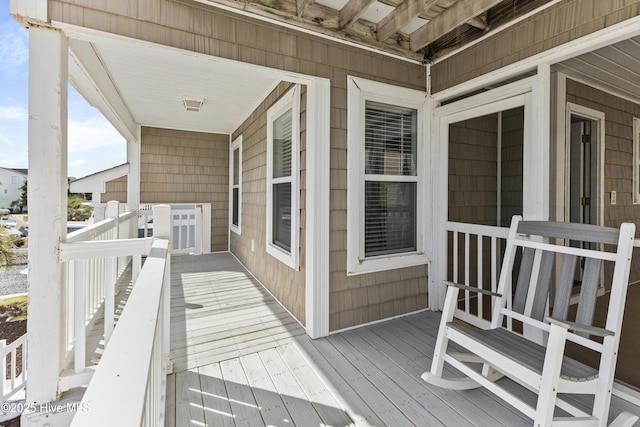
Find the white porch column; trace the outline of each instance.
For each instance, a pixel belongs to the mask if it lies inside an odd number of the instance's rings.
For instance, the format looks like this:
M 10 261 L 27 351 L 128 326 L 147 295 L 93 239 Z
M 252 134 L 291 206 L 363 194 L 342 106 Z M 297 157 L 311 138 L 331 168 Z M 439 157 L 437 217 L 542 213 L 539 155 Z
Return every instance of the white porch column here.
M 330 145 L 329 136 L 330 94 L 330 82 L 324 79 L 317 79 L 307 85 L 307 130 L 306 134 L 307 160 L 306 181 L 307 185 L 306 198 L 306 241 L 305 308 L 306 312 L 305 319 L 306 331 L 313 339 L 329 335 L 329 197 L 330 193 L 329 182 Z
M 66 317 L 62 309 L 62 271 L 59 255 L 60 242 L 66 240 L 67 172 L 67 98 L 68 76 L 68 41 L 61 31 L 35 26 L 30 28 L 29 59 L 29 181 L 28 194 L 30 241 L 36 243 L 29 246 L 29 314 L 28 318 L 29 348 L 27 364 L 29 379 L 27 391 L 27 402 L 39 404 L 56 400 L 58 379 L 65 349 L 63 329 Z
M 537 82 L 533 85 L 531 93 L 531 107 L 528 112 L 525 107 L 525 137 L 523 151 L 523 202 L 523 217 L 527 220 L 548 220 L 550 216 L 549 199 L 550 187 L 549 183 L 551 166 L 550 161 L 550 142 L 551 132 L 550 127 L 551 105 L 551 73 L 549 64 L 539 64 L 537 71 Z M 527 131 L 527 126 L 531 127 Z
M 140 203 L 140 188 L 141 190 L 140 181 L 141 176 L 140 173 L 140 158 L 141 136 L 140 126 L 138 126 L 137 133 L 137 140 L 131 141 L 127 141 L 127 161 L 129 164 L 129 171 L 127 181 L 127 204 L 130 211 L 138 210 Z

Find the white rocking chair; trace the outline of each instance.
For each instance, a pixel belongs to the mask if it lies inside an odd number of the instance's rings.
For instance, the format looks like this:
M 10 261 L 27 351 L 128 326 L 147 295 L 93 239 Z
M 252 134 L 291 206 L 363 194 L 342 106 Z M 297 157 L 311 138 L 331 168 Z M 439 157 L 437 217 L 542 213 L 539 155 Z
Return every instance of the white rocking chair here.
M 464 390 L 483 386 L 532 419 L 535 426 L 568 425 L 606 426 L 611 398 L 635 232 L 634 224 L 625 223 L 618 229 L 581 224 L 534 221 L 522 221 L 522 217 L 514 216 L 509 233 L 497 293 L 449 282 L 430 372 L 423 373 L 422 378 L 429 383 L 449 389 Z M 492 295 L 491 328 L 483 330 L 453 321 L 460 289 Z M 593 326 L 594 310 L 603 261 L 613 263 L 613 271 L 605 327 Z M 600 353 L 599 369 L 591 368 L 564 355 L 567 340 Z M 501 386 L 497 380 L 505 376 L 537 394 L 537 402 L 534 407 Z M 576 272 L 576 265 L 583 265 L 577 314 L 574 320 L 567 320 Z M 564 393 L 595 395 L 590 413 L 576 406 L 571 399 L 565 399 Z M 611 424 L 619 427 L 633 425 L 638 417 L 624 411 Z M 446 362 L 466 376 L 447 378 L 443 377 Z M 505 329 L 506 317 L 522 325 L 523 334 Z M 465 352 L 451 352 L 451 342 L 463 348 Z M 515 291 L 511 290 L 512 275 L 518 275 Z M 577 242 L 593 242 L 590 246 L 567 244 Z M 521 253 L 520 264 L 515 263 L 517 251 Z M 606 245 L 616 251 L 608 252 L 601 249 Z M 556 263 L 559 267 L 558 274 L 553 274 Z

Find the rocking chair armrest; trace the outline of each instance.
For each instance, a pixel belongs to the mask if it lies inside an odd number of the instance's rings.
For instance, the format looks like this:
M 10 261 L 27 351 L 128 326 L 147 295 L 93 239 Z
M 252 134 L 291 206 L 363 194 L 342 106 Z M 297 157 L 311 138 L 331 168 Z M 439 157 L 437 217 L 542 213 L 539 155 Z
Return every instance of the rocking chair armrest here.
M 615 333 L 609 330 L 603 328 L 585 325 L 570 321 L 557 319 L 552 317 L 547 317 L 547 321 L 551 324 L 563 327 L 569 330 L 576 332 L 582 332 L 591 335 L 602 337 L 615 335 Z
M 500 297 L 503 295 L 487 290 L 478 288 L 460 284 L 453 282 L 447 281 L 443 281 L 444 284 L 451 287 L 455 287 L 464 290 L 476 293 L 479 293 L 492 296 Z

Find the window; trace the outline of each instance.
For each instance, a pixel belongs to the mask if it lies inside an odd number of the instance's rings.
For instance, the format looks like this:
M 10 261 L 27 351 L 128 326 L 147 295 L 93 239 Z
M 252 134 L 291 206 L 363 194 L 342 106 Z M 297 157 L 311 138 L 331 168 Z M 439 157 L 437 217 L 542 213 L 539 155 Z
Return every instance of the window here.
M 11 176 L 10 180 L 10 184 L 13 185 L 17 185 L 18 183 L 18 177 L 16 176 Z
M 4 190 L 3 188 L 3 192 L 6 196 L 9 192 L 9 190 L 5 188 Z
M 633 204 L 640 204 L 640 118 L 634 118 L 633 121 L 633 178 L 632 182 L 633 186 Z
M 392 86 L 357 78 L 350 77 L 348 89 L 348 177 L 347 274 L 359 274 L 427 263 L 424 246 L 426 229 L 423 202 L 427 199 L 424 193 L 427 187 L 423 182 L 426 176 L 421 158 L 427 152 L 423 145 L 423 104 L 426 96 L 423 92 Z
M 230 223 L 230 229 L 237 234 L 241 234 L 241 220 L 242 198 L 242 136 L 240 136 L 230 144 L 230 153 L 229 168 L 230 174 L 229 178 L 230 186 L 230 193 L 229 197 L 230 201 L 229 213 Z
M 299 86 L 296 85 L 267 111 L 267 201 L 266 248 L 267 252 L 294 269 L 298 269 L 299 213 L 299 159 L 299 119 L 300 115 L 299 98 Z

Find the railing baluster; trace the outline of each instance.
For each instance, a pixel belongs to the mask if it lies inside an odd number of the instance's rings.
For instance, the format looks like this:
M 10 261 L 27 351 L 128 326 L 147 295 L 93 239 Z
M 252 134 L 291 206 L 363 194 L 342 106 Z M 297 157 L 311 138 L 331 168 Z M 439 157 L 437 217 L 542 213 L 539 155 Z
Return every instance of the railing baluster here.
M 79 373 L 83 372 L 85 368 L 86 336 L 86 327 L 85 325 L 87 301 L 86 288 L 86 281 L 75 280 L 75 305 L 74 309 L 76 314 L 75 319 L 75 334 L 74 357 L 74 372 Z M 74 278 L 84 277 L 84 266 L 85 262 L 77 259 L 74 263 Z
M 6 362 L 6 340 L 0 340 L 0 355 L 2 355 L 2 361 L 0 365 L 0 369 L 2 369 L 2 400 L 4 403 L 6 392 L 5 388 L 6 378 L 6 371 L 7 367 Z
M 458 277 L 459 259 L 458 250 L 459 252 L 458 245 L 458 232 L 454 230 L 453 235 L 453 282 L 458 283 Z
M 105 289 L 104 310 L 104 338 L 105 348 L 106 348 L 112 333 L 114 325 L 115 301 L 115 280 L 110 273 L 104 284 Z M 115 259 L 109 259 L 109 263 L 112 267 L 117 261 Z
M 11 356 L 11 362 L 10 377 L 10 381 L 11 389 L 12 391 L 15 387 L 16 371 L 16 349 L 10 352 Z
M 483 289 L 483 235 L 477 235 L 477 286 L 479 289 Z M 483 299 L 484 295 L 481 293 L 477 293 L 477 310 L 479 318 L 483 318 Z
M 464 272 L 465 276 L 465 280 L 464 285 L 470 286 L 470 241 L 470 233 L 465 233 L 465 243 L 464 254 L 465 270 Z M 465 312 L 470 313 L 470 293 L 467 289 L 465 292 L 465 300 L 464 302 Z

